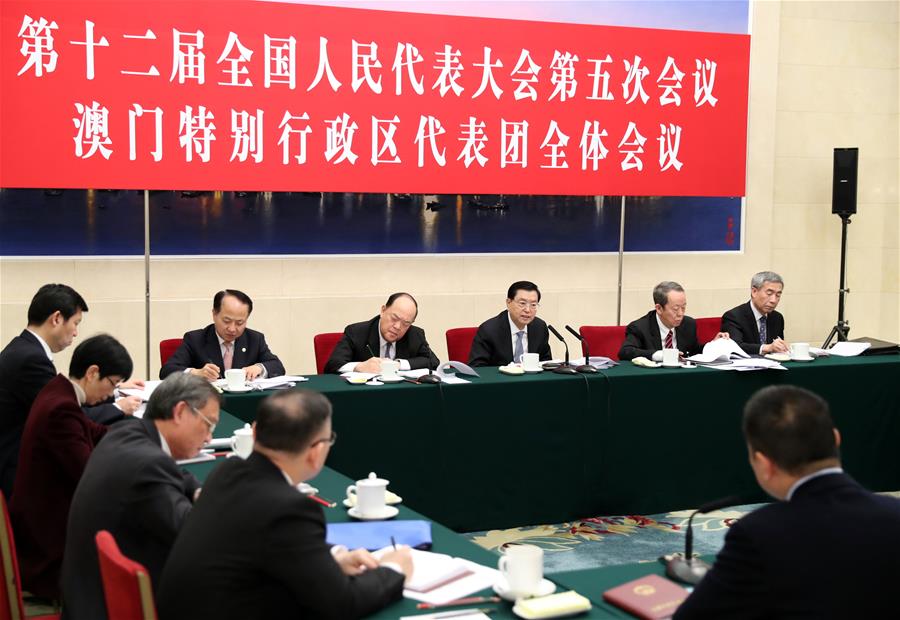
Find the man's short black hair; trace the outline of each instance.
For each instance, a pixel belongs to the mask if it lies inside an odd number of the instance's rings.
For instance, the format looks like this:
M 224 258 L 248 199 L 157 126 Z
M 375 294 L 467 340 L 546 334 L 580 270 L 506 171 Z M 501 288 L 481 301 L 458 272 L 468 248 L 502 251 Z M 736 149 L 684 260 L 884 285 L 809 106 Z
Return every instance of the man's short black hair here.
M 826 459 L 839 459 L 839 452 L 834 433 L 834 426 L 827 402 L 817 395 L 805 389 L 790 385 L 766 387 L 755 393 L 745 405 L 743 417 L 743 433 L 751 450 L 761 452 L 786 472 L 793 474 L 801 473 L 807 465 Z
M 145 414 L 146 418 L 156 420 L 168 420 L 174 417 L 174 408 L 179 402 L 183 401 L 193 408 L 202 409 L 211 399 L 215 399 L 221 407 L 223 400 L 222 396 L 207 380 L 189 373 L 176 372 L 170 375 L 155 388 L 148 401 Z
M 530 292 L 533 291 L 537 293 L 539 303 L 541 299 L 541 294 L 537 285 L 529 281 L 519 281 L 514 283 L 508 288 L 507 299 L 511 300 L 515 299 L 516 291 L 521 290 Z
M 331 417 L 332 409 L 330 401 L 323 395 L 314 391 L 295 388 L 277 393 L 264 399 L 259 406 L 256 419 L 255 441 L 261 446 L 270 449 L 295 454 L 302 452 L 313 442 L 327 420 Z
M 76 379 L 80 379 L 84 377 L 87 370 L 91 365 L 98 365 L 100 377 L 118 376 L 124 381 L 130 377 L 133 369 L 132 359 L 123 345 L 112 336 L 105 334 L 99 334 L 83 340 L 75 349 L 72 356 L 69 369 L 69 376 Z
M 405 297 L 410 299 L 418 311 L 418 306 L 417 302 L 414 297 L 410 294 L 405 292 L 397 292 L 390 295 L 385 304 L 385 307 L 391 307 L 394 302 L 401 297 Z
M 79 311 L 88 312 L 88 307 L 83 297 L 70 286 L 63 284 L 45 284 L 37 292 L 32 299 L 27 314 L 28 326 L 41 326 L 54 312 L 59 311 L 64 320 L 68 320 Z
M 220 311 L 223 298 L 227 295 L 235 297 L 241 303 L 248 306 L 248 316 L 252 313 L 253 307 L 253 303 L 250 297 L 243 292 L 235 289 L 225 289 L 216 293 L 213 300 L 213 310 L 217 315 Z

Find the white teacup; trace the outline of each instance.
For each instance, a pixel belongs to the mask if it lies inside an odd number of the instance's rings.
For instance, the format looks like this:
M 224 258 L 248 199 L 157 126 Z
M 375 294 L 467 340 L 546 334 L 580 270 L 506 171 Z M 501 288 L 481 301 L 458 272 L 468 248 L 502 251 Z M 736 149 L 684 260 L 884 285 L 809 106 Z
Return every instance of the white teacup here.
M 234 453 L 245 459 L 249 457 L 252 452 L 254 444 L 253 432 L 249 425 L 245 425 L 245 427 L 235 430 L 231 440 L 231 446 Z
M 400 366 L 400 362 L 396 360 L 382 360 L 381 365 L 381 376 L 387 378 L 391 379 L 397 377 Z
M 662 351 L 662 365 L 666 367 L 675 367 L 679 366 L 679 350 L 672 348 L 663 348 Z
M 790 345 L 790 357 L 796 359 L 808 359 L 810 356 L 810 347 L 809 343 L 799 342 L 795 342 Z
M 234 390 L 243 389 L 246 385 L 246 380 L 244 370 L 239 368 L 237 369 L 229 369 L 224 372 L 227 388 Z
M 504 555 L 500 558 L 498 566 L 507 583 L 508 591 L 517 598 L 530 596 L 537 593 L 543 578 L 543 551 L 539 546 L 527 545 L 512 545 L 506 548 Z
M 540 357 L 538 353 L 524 353 L 521 358 L 521 365 L 524 370 L 529 371 L 536 371 L 541 369 Z
M 346 490 L 346 495 L 349 502 L 353 504 L 353 496 L 357 497 L 355 503 L 357 512 L 362 516 L 377 516 L 383 514 L 385 509 L 386 489 L 389 482 L 388 480 L 378 478 L 374 472 L 371 472 L 367 478 L 357 481 L 356 484 L 348 486 Z

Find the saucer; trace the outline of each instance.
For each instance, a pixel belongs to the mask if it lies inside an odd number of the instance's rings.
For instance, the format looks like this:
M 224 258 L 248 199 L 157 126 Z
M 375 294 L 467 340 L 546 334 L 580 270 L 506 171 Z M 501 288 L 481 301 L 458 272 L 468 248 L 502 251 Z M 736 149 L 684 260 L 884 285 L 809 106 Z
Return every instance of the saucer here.
M 798 357 L 790 357 L 790 361 L 797 362 L 810 362 L 815 360 L 817 358 L 811 357 L 813 356 L 809 356 L 804 358 Z
M 509 375 L 522 375 L 526 372 L 521 368 L 522 367 L 509 365 L 510 366 L 502 366 L 498 368 L 499 372 Z
M 253 386 L 246 385 L 241 388 L 232 388 L 227 386 L 222 386 L 223 391 L 234 393 L 241 393 L 248 392 L 253 390 Z
M 763 356 L 766 358 L 774 361 L 781 362 L 790 361 L 791 359 L 789 355 L 785 353 L 770 353 Z
M 379 378 L 380 381 L 384 383 L 396 383 L 404 381 L 405 379 L 404 377 L 397 375 L 398 376 L 387 377 L 382 375 Z
M 527 597 L 518 597 L 512 592 L 508 588 L 507 580 L 501 576 L 500 580 L 493 585 L 493 589 L 499 596 L 505 600 L 514 602 L 519 598 L 528 598 L 546 596 L 556 591 L 556 585 L 548 579 L 544 578 L 539 585 L 536 592 Z
M 534 374 L 543 372 L 544 370 L 543 368 L 531 369 L 527 369 L 523 368 L 524 372 L 527 374 Z
M 363 515 L 359 513 L 356 507 L 350 508 L 348 511 L 348 515 L 356 519 L 363 520 L 384 520 L 392 518 L 398 515 L 399 509 L 394 506 L 385 506 L 384 511 L 378 515 Z

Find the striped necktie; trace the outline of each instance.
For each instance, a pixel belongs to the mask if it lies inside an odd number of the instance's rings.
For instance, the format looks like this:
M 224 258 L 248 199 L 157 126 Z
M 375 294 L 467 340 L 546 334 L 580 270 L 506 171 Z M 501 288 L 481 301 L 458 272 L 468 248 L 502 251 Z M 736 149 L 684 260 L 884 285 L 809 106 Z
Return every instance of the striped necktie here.
M 673 336 L 674 330 L 670 329 L 666 337 L 664 345 L 664 348 L 669 349 L 673 348 Z

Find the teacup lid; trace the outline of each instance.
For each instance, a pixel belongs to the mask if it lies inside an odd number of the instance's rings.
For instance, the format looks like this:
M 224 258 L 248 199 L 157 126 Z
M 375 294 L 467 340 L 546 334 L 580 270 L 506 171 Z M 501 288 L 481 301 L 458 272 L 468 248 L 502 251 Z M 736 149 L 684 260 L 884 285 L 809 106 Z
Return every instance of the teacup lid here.
M 377 476 L 375 472 L 370 472 L 367 478 L 364 479 L 357 482 L 357 485 L 366 485 L 379 486 L 383 485 L 386 486 L 389 482 L 388 480 L 382 479 Z
M 244 427 L 235 429 L 234 434 L 237 435 L 247 435 L 252 434 L 252 428 L 249 423 L 245 423 Z

